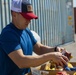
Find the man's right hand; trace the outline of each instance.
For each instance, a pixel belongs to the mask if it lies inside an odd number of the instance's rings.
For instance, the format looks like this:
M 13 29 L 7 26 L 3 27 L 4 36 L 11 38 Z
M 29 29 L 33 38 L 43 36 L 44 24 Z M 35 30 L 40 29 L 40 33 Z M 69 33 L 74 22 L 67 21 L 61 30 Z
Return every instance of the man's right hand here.
M 65 56 L 61 54 L 63 53 L 57 52 L 53 52 L 52 54 L 52 58 L 51 56 L 53 62 L 57 64 L 55 65 L 62 66 L 67 65 L 67 62 L 70 60 Z

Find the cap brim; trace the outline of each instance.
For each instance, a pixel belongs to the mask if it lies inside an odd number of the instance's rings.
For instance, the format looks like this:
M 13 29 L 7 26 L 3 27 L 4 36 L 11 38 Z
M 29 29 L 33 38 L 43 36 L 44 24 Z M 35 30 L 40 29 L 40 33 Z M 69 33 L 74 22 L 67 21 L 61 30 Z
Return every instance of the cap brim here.
M 34 13 L 29 12 L 27 13 L 20 13 L 24 18 L 29 19 L 38 19 L 38 15 L 37 17 Z

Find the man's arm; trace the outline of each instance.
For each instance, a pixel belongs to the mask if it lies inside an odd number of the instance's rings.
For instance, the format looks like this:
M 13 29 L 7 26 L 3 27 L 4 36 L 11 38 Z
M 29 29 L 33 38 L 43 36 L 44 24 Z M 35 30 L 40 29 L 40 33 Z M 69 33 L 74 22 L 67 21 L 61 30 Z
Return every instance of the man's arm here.
M 20 68 L 24 68 L 35 67 L 40 65 L 48 61 L 52 60 L 58 65 L 64 66 L 63 65 L 63 64 L 67 65 L 67 61 L 68 61 L 67 57 L 63 56 L 60 52 L 52 52 L 41 55 L 36 56 L 26 55 L 23 54 L 22 49 L 20 49 L 15 51 L 14 51 L 8 54 L 8 55 L 15 64 Z M 64 59 L 65 59 L 65 60 L 64 61 Z
M 51 52 L 54 52 L 55 48 L 56 47 L 51 47 L 40 44 L 42 43 L 37 42 L 34 47 L 34 52 L 39 55 Z
M 40 65 L 50 60 L 51 60 L 50 55 L 52 56 L 52 54 L 45 54 L 38 56 L 24 55 L 22 51 L 22 49 L 20 49 L 15 51 L 14 51 L 9 54 L 8 55 L 16 65 L 20 68 L 24 68 L 35 67 Z

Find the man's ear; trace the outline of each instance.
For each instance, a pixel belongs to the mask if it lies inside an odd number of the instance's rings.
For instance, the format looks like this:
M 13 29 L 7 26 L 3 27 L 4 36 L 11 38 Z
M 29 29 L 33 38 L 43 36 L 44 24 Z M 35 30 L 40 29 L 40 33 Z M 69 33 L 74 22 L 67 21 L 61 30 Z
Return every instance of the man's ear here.
M 12 12 L 12 16 L 15 17 L 16 17 L 16 15 L 17 13 L 13 11 Z

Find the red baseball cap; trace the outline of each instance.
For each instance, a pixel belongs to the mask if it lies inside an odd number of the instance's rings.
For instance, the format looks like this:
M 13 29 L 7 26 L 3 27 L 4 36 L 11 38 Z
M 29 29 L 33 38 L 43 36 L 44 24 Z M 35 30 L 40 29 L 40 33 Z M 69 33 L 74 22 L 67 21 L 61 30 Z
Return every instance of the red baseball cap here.
M 28 0 L 12 0 L 11 6 L 11 10 L 17 12 L 19 12 L 24 18 L 29 19 L 38 19 L 38 15 L 37 17 L 33 12 L 32 5 Z
M 27 12 L 29 13 L 20 13 L 24 18 L 29 19 L 38 19 L 38 17 L 33 13 Z

